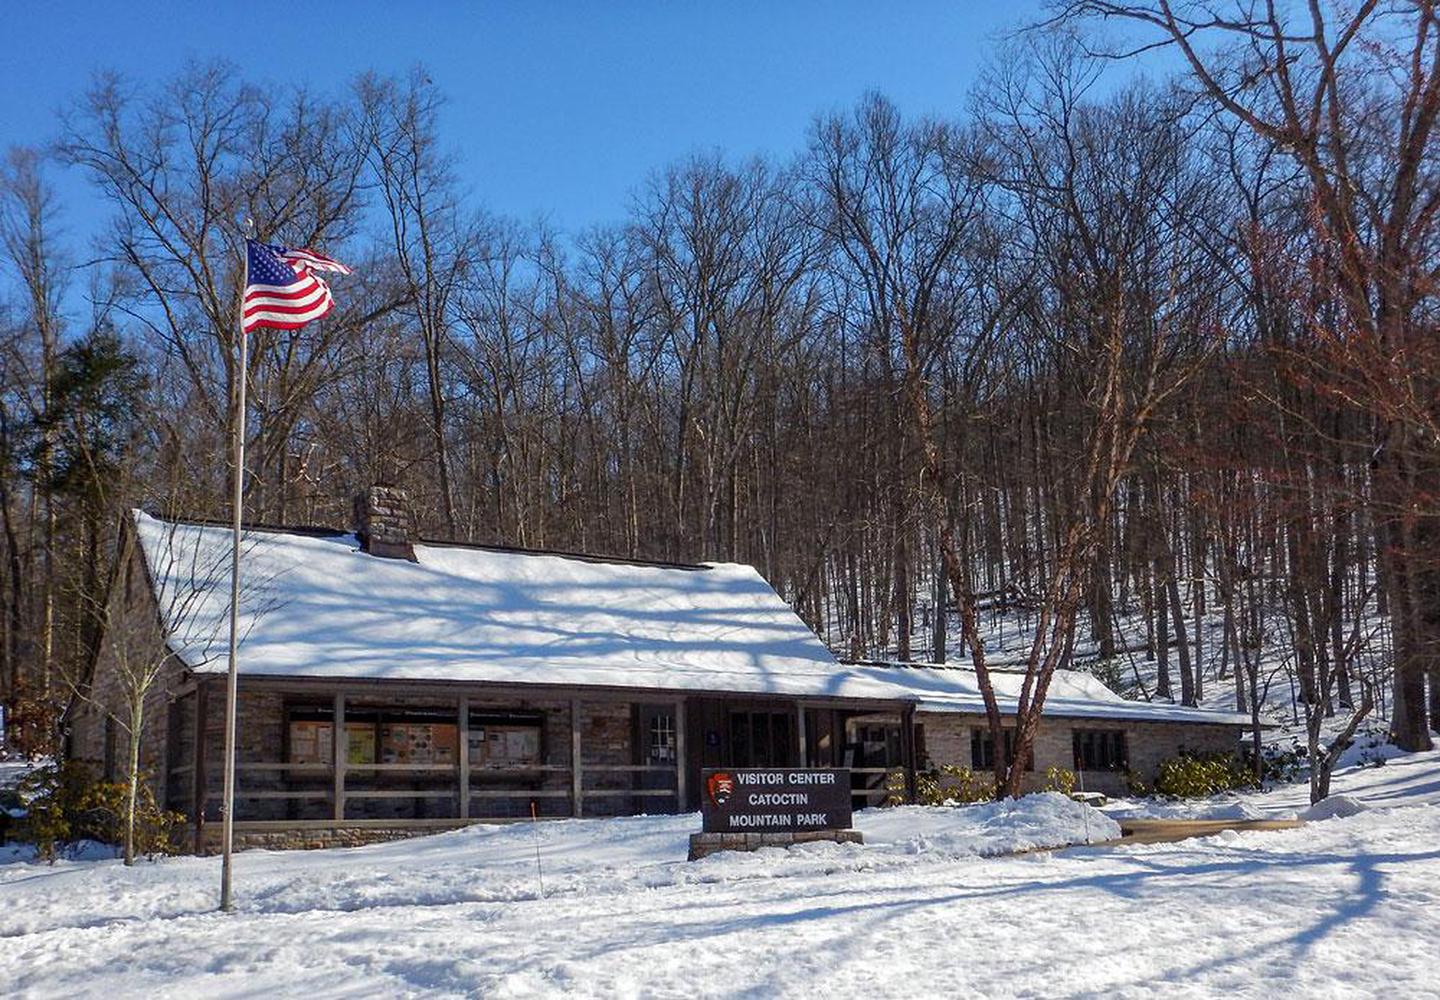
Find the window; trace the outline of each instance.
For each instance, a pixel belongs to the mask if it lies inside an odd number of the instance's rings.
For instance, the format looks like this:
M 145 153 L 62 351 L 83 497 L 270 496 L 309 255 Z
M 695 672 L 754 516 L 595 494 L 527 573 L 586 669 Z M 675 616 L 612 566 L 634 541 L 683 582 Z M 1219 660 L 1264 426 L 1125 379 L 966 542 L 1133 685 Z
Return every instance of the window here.
M 1073 737 L 1075 770 L 1104 771 L 1122 771 L 1128 769 L 1128 755 L 1125 732 L 1121 730 L 1073 730 Z
M 651 717 L 648 737 L 649 759 L 650 764 L 667 764 L 674 763 L 676 756 L 676 737 L 674 716 L 657 714 Z
M 988 729 L 972 728 L 971 733 L 971 769 L 978 772 L 993 771 L 995 766 L 994 742 Z M 1013 729 L 1003 730 L 1003 743 L 1006 762 L 1014 758 L 1016 733 Z M 1034 755 L 1032 747 L 1026 758 L 1024 770 L 1034 771 Z
M 855 725 L 853 742 L 858 744 L 857 766 L 870 767 L 891 767 L 904 766 L 900 727 L 894 724 L 873 722 Z

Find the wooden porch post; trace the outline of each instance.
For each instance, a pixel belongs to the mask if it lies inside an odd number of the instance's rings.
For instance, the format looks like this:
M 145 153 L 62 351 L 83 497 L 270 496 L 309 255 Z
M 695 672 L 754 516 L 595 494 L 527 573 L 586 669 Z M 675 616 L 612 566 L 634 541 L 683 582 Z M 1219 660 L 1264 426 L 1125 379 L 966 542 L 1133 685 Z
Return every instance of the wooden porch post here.
M 208 711 L 208 687 L 202 679 L 196 686 L 195 696 L 195 716 L 193 722 L 193 767 L 192 774 L 193 796 L 194 838 L 193 851 L 198 855 L 203 851 L 203 835 L 205 820 L 205 809 L 208 797 L 207 778 L 205 771 L 205 724 Z
M 345 732 L 345 696 L 343 691 L 338 691 L 334 697 L 332 728 L 333 811 L 333 819 L 338 823 L 343 822 L 345 818 L 345 773 L 348 754 L 348 743 Z
M 686 714 L 686 700 L 682 698 L 676 701 L 675 706 L 676 803 L 676 814 L 683 813 L 687 808 L 687 769 L 688 765 L 685 740 L 687 723 Z
M 797 702 L 796 706 L 797 724 L 796 728 L 797 738 L 797 757 L 798 765 L 803 768 L 809 767 L 806 724 L 806 709 L 803 702 Z
M 572 760 L 571 773 L 572 795 L 572 815 L 577 818 L 583 816 L 583 779 L 581 757 L 580 700 L 571 699 L 571 746 Z
M 917 763 L 915 729 L 915 708 L 913 704 L 903 707 L 901 714 L 902 755 L 905 772 L 905 795 L 907 803 L 914 804 L 917 799 L 917 788 L 916 775 Z
M 461 819 L 469 819 L 471 800 L 469 746 L 469 704 L 467 696 L 461 695 L 458 700 L 458 734 L 457 765 L 459 815 Z

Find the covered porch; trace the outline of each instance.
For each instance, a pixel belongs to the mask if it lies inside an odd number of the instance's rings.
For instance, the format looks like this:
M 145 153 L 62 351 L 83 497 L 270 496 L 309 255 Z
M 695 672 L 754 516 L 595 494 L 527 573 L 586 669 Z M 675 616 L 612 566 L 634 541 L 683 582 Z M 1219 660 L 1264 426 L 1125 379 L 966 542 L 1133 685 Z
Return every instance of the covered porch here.
M 240 845 L 278 847 L 353 844 L 468 824 L 550 818 L 678 812 L 699 808 L 700 770 L 707 767 L 850 767 L 856 807 L 879 805 L 899 795 L 913 800 L 917 756 L 913 706 L 839 699 L 823 700 L 702 692 L 372 680 L 345 681 L 241 677 L 237 717 L 235 833 Z M 194 850 L 201 854 L 217 844 L 223 796 L 224 678 L 200 675 L 172 701 L 164 792 L 166 805 L 191 820 Z

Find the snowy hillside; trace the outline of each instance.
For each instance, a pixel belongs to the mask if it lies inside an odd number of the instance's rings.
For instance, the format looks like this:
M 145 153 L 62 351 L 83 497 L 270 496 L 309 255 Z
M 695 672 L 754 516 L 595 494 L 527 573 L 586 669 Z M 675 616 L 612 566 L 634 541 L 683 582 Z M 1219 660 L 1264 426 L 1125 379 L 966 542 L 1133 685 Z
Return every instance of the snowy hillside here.
M 1159 661 L 1153 648 L 1150 624 L 1140 609 L 1117 609 L 1112 625 L 1117 652 L 1110 660 L 1100 660 L 1090 625 L 1083 612 L 1077 624 L 1073 668 L 1090 672 L 1126 698 L 1163 704 L 1180 701 L 1179 643 L 1173 638 L 1168 653 L 1173 699 L 1158 696 Z M 1303 728 L 1303 714 L 1294 675 L 1294 646 L 1287 621 L 1273 608 L 1259 635 L 1259 647 L 1240 654 L 1256 660 L 1263 718 L 1277 728 L 1267 738 L 1275 742 L 1288 742 L 1292 733 Z M 1236 652 L 1233 643 L 1227 651 L 1222 616 L 1212 609 L 1202 616 L 1198 632 L 1193 618 L 1186 623 L 1187 652 L 1198 666 L 1203 688 L 1199 706 L 1216 712 L 1236 711 Z M 989 664 L 998 669 L 1023 669 L 1036 624 L 1036 612 L 1022 607 L 999 608 L 992 603 L 980 609 L 981 631 Z M 1373 615 L 1353 629 L 1359 670 L 1375 682 L 1376 707 L 1369 720 L 1382 726 L 1389 717 L 1388 624 L 1382 616 Z M 922 600 L 918 605 L 911 650 L 915 659 L 925 659 L 933 645 L 934 604 Z M 947 662 L 963 666 L 969 662 L 968 653 L 958 643 L 962 627 L 954 610 L 947 613 Z M 893 658 L 893 648 L 871 651 L 879 659 Z M 831 645 L 838 648 L 844 641 L 832 636 Z M 1207 607 L 1216 607 L 1213 594 Z

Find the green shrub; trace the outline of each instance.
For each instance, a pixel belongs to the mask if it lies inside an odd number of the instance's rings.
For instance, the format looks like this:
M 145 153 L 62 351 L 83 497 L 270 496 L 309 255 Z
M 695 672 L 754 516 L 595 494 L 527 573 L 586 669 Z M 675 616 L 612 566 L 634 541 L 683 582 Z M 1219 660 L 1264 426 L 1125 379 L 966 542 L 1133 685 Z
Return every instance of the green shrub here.
M 18 826 L 18 840 L 34 846 L 40 859 L 52 861 L 71 845 L 87 839 L 118 846 L 124 843 L 127 785 L 95 780 L 89 769 L 75 761 L 39 767 L 24 777 L 17 788 L 28 813 Z M 134 852 L 137 857 L 174 853 L 176 836 L 185 821 L 182 815 L 158 808 L 148 782 L 142 779 L 136 804 Z
M 1296 741 L 1289 746 L 1267 745 L 1262 747 L 1260 765 L 1261 780 L 1268 783 L 1288 783 L 1296 780 L 1308 764 L 1308 750 Z
M 991 801 L 996 798 L 996 786 L 992 776 L 975 774 L 971 769 L 953 765 L 944 765 L 939 768 L 917 774 L 917 800 L 923 805 L 952 805 Z
M 1159 766 L 1153 792 L 1161 795 L 1183 798 L 1206 797 L 1220 792 L 1254 787 L 1253 776 L 1237 755 L 1219 753 L 1207 754 L 1182 753 L 1164 761 Z
M 1077 777 L 1074 771 L 1059 766 L 1051 766 L 1046 769 L 1043 791 L 1050 792 L 1057 792 L 1067 796 L 1073 795 L 1077 782 Z
M 905 772 L 891 770 L 886 776 L 884 787 L 887 794 L 884 804 L 888 806 L 897 806 L 907 804 Z M 917 771 L 917 799 L 921 776 Z

